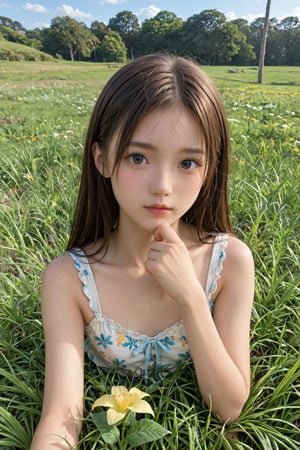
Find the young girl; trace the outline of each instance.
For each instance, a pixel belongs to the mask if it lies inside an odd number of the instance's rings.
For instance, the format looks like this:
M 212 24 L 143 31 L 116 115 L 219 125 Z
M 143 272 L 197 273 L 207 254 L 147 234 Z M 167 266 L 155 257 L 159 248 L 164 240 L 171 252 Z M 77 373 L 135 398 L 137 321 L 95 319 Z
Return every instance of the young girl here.
M 46 346 L 46 370 L 43 412 L 31 446 L 32 450 L 69 448 L 63 438 L 76 447 L 83 406 L 84 333 L 87 339 L 86 350 L 90 358 L 99 366 L 108 369 L 118 366 L 121 371 L 145 378 L 175 370 L 179 362 L 192 357 L 201 395 L 220 421 L 232 422 L 238 417 L 249 394 L 249 327 L 254 287 L 254 271 L 251 253 L 246 245 L 233 236 L 229 216 L 227 189 L 229 158 L 229 134 L 224 110 L 215 87 L 194 62 L 181 57 L 155 54 L 140 58 L 121 68 L 105 86 L 96 104 L 89 125 L 85 146 L 81 182 L 75 216 L 66 253 L 50 263 L 44 274 L 42 288 L 42 309 Z

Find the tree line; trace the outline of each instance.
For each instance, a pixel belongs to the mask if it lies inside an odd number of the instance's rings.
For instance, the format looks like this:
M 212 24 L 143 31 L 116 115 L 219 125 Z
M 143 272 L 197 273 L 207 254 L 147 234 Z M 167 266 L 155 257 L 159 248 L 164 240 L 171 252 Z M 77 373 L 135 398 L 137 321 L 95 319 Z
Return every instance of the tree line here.
M 154 17 L 145 20 L 140 24 L 136 15 L 130 11 L 122 11 L 110 19 L 107 25 L 100 21 L 93 21 L 89 27 L 84 23 L 67 16 L 53 18 L 48 28 L 28 30 L 24 28 L 20 22 L 12 20 L 6 17 L 0 16 L 0 38 L 13 42 L 21 43 L 59 58 L 70 60 L 101 62 L 123 62 L 129 59 L 157 51 L 164 51 L 182 55 L 189 55 L 199 60 L 202 64 L 213 65 L 258 65 L 261 41 L 264 25 L 264 17 L 259 17 L 250 23 L 244 19 L 227 20 L 225 15 L 216 9 L 207 9 L 184 20 L 172 12 L 165 10 L 160 12 Z M 279 20 L 271 18 L 269 22 L 265 61 L 265 65 L 300 65 L 300 21 L 297 17 L 292 16 Z

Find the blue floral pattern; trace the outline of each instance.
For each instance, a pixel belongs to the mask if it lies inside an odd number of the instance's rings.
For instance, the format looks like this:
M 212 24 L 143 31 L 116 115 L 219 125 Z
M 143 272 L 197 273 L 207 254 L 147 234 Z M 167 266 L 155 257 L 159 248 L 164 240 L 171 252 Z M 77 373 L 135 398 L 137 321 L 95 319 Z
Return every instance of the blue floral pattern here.
M 102 332 L 98 338 L 98 336 L 94 336 L 95 341 L 97 342 L 97 345 L 102 346 L 105 350 L 107 347 L 107 345 L 113 345 L 113 343 L 111 339 L 111 336 L 109 335 L 105 337 Z

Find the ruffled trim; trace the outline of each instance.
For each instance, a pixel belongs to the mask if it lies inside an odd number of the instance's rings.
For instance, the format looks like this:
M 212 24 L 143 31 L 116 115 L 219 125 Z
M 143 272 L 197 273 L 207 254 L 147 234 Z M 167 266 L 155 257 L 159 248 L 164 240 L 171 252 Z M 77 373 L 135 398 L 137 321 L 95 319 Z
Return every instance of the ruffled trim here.
M 226 249 L 228 242 L 228 235 L 223 235 L 214 243 L 213 253 L 209 269 L 208 276 L 206 294 L 210 303 L 211 303 L 211 296 L 215 293 L 217 289 L 218 281 L 220 279 L 223 268 L 223 264 L 226 258 Z
M 83 288 L 83 294 L 87 297 L 89 306 L 95 315 L 100 312 L 95 305 L 95 295 L 98 300 L 98 296 L 95 284 L 93 275 L 90 268 L 86 257 L 80 249 L 76 249 L 74 254 L 71 250 L 69 253 L 72 258 L 74 262 L 74 266 L 78 272 L 79 280 L 81 281 Z
M 178 328 L 184 328 L 183 320 L 180 320 L 174 323 L 164 330 L 160 332 L 153 336 L 149 336 L 145 334 L 141 334 L 140 332 L 126 328 L 126 327 L 102 314 L 101 315 L 101 321 L 105 324 L 112 330 L 126 334 L 128 334 L 136 339 L 140 340 L 144 340 L 155 341 L 163 338 L 167 335 L 171 335 L 178 332 Z M 97 312 L 95 316 L 92 320 L 85 328 L 87 332 L 93 331 L 94 327 L 94 322 L 98 321 Z

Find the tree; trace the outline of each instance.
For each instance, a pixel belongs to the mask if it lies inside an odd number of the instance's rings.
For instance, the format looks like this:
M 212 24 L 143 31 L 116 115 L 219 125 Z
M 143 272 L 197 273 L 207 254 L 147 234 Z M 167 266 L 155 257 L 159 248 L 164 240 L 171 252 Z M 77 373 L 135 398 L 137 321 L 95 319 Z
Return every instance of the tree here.
M 250 23 L 250 31 L 249 42 L 253 47 L 256 56 L 255 63 L 258 66 L 260 48 L 261 44 L 261 40 L 263 31 L 264 23 L 264 19 L 263 17 L 259 17 Z
M 30 41 L 31 48 L 32 47 L 38 50 L 41 50 L 42 48 L 42 34 L 40 29 L 38 28 L 33 29 L 35 30 L 27 30 L 25 34 L 26 34 L 26 36 Z
M 196 57 L 207 64 L 210 64 L 212 56 L 211 51 L 215 45 L 212 33 L 226 22 L 226 18 L 224 14 L 214 9 L 210 10 L 205 10 L 188 18 L 183 27 L 183 51 Z
M 50 28 L 46 34 L 45 32 L 45 50 L 54 55 L 59 54 L 63 56 L 68 55 L 71 60 L 74 61 L 76 55 L 80 60 L 80 57 L 90 57 L 91 53 L 98 44 L 98 39 L 87 27 L 84 23 L 75 20 L 67 16 L 62 17 L 57 17 L 52 20 Z
M 160 12 L 153 18 L 147 19 L 143 22 L 140 30 L 136 36 L 137 43 L 136 46 L 141 54 L 145 54 L 157 51 L 168 51 L 174 53 L 179 53 L 181 49 L 180 39 L 179 38 L 183 23 L 182 19 L 178 18 L 174 13 L 165 10 Z
M 282 54 L 284 57 L 282 64 L 291 65 L 299 65 L 300 57 L 300 20 L 296 17 L 290 16 L 283 19 L 278 25 L 278 30 L 277 32 L 280 42 L 282 50 Z
M 97 45 L 93 50 L 93 61 L 97 62 L 99 61 L 103 61 L 104 57 L 102 49 L 101 44 L 103 41 L 105 36 L 111 31 L 109 27 L 104 24 L 103 22 L 95 21 L 91 23 L 90 27 L 90 31 L 96 36 L 98 40 L 98 44 Z
M 58 17 L 53 19 L 50 27 L 40 29 L 26 30 L 21 23 L 0 15 L 0 35 L 2 39 L 27 45 L 55 56 L 60 56 L 65 59 L 88 59 L 96 62 L 106 60 L 116 61 L 124 59 L 122 47 L 126 46 L 127 56 L 131 58 L 156 51 L 165 51 L 177 54 L 187 54 L 196 58 L 206 64 L 258 65 L 261 52 L 263 38 L 267 38 L 267 44 L 263 61 L 264 65 L 300 65 L 300 19 L 292 16 L 279 20 L 273 17 L 267 22 L 268 28 L 267 33 L 263 36 L 265 29 L 265 17 L 260 17 L 249 23 L 244 19 L 238 19 L 228 22 L 224 14 L 215 9 L 208 9 L 189 17 L 185 22 L 172 12 L 167 10 L 160 11 L 155 17 L 146 20 L 139 26 L 136 15 L 129 11 L 122 11 L 109 20 L 110 27 L 102 22 L 94 21 L 88 29 L 85 24 L 68 17 Z M 118 35 L 110 35 L 111 31 L 115 31 Z
M 269 25 L 269 18 L 270 14 L 271 0 L 267 0 L 265 16 L 264 21 L 264 25 L 261 43 L 258 72 L 258 83 L 262 84 L 263 78 L 263 72 L 264 64 L 266 49 L 267 37 Z
M 126 54 L 127 52 L 126 47 L 121 37 L 118 33 L 114 31 L 110 31 L 109 33 L 105 35 L 103 40 L 100 46 L 103 56 L 103 61 L 125 62 L 126 58 Z
M 238 27 L 238 29 L 241 34 L 240 48 L 237 54 L 232 57 L 232 64 L 239 65 L 246 65 L 250 64 L 254 61 L 256 56 L 254 52 L 253 46 L 248 42 L 251 36 L 251 32 L 249 24 L 246 19 L 236 19 L 230 22 L 234 24 Z
M 158 27 L 162 42 L 162 49 L 175 53 L 181 52 L 181 34 L 180 34 L 183 24 L 183 20 L 176 15 L 172 12 L 165 10 L 158 13 L 155 17 L 156 22 L 158 23 Z
M 194 15 L 187 19 L 183 27 L 183 48 L 184 52 L 191 54 L 207 64 L 212 64 L 210 65 L 229 63 L 234 55 L 238 53 L 241 45 L 245 39 L 244 35 L 238 29 L 237 25 L 227 22 L 224 14 L 214 9 L 203 11 L 199 14 Z
M 108 26 L 114 31 L 118 32 L 126 46 L 129 55 L 132 60 L 134 57 L 134 37 L 135 33 L 139 30 L 139 23 L 136 15 L 129 11 L 125 10 L 125 11 L 120 12 L 114 17 L 109 20 Z
M 16 30 L 18 29 L 5 25 L 0 25 L 0 31 L 1 35 L 5 40 L 25 45 L 34 48 L 41 51 L 42 45 L 39 33 L 31 33 L 26 31 L 26 33 L 18 31 Z
M 29 41 L 26 37 L 25 34 L 18 31 L 8 26 L 4 25 L 0 25 L 0 31 L 3 36 L 5 40 L 12 42 L 19 43 L 25 45 L 29 45 Z
M 108 34 L 111 29 L 102 22 L 97 21 L 93 21 L 90 26 L 90 31 L 98 38 L 99 42 L 101 42 L 106 34 Z
M 25 33 L 26 29 L 24 28 L 20 22 L 11 20 L 11 19 L 4 16 L 0 16 L 0 25 L 2 25 L 10 28 L 16 31 L 23 33 Z
M 231 62 L 233 56 L 237 54 L 240 51 L 241 45 L 245 44 L 246 40 L 245 35 L 241 33 L 236 25 L 230 22 L 226 22 L 218 28 L 212 32 L 211 64 L 226 64 Z

